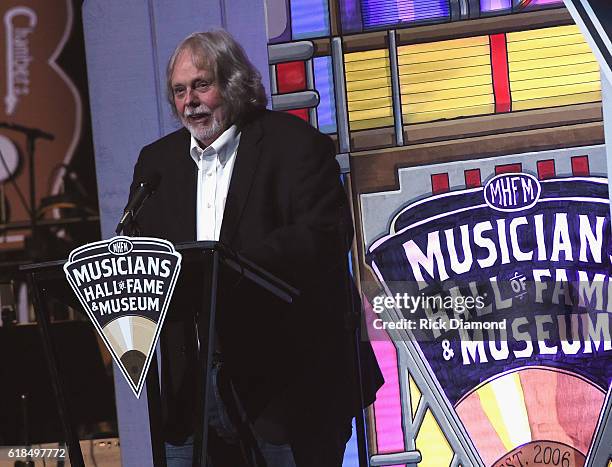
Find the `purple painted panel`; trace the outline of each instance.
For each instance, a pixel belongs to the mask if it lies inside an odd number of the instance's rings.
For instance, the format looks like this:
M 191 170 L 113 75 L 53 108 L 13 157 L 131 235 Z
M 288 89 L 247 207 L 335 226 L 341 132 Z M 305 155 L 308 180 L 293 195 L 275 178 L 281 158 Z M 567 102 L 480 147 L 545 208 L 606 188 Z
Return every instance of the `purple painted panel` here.
M 276 43 L 287 42 L 291 40 L 291 18 L 288 0 L 265 0 L 267 23 L 267 29 L 268 43 L 272 44 Z
M 339 0 L 340 7 L 342 30 L 343 34 L 362 32 L 363 30 L 361 7 L 360 0 Z
M 489 12 L 506 10 L 510 10 L 512 6 L 511 0 L 480 0 L 481 12 Z
M 382 0 L 362 0 L 361 4 L 362 8 L 363 21 L 365 29 L 377 28 L 405 23 L 439 20 L 447 20 L 450 16 L 450 9 L 449 0 L 396 0 L 392 1 Z

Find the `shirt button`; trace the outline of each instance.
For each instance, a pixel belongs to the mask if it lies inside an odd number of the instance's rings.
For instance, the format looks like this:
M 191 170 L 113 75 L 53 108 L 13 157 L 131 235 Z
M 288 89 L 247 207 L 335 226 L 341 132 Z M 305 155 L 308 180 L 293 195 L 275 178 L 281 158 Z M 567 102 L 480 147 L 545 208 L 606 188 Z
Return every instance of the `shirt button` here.
M 212 172 L 210 172 L 206 174 L 208 175 L 206 176 L 211 177 L 212 176 Z
M 211 203 L 208 203 L 207 206 L 207 208 L 211 208 Z

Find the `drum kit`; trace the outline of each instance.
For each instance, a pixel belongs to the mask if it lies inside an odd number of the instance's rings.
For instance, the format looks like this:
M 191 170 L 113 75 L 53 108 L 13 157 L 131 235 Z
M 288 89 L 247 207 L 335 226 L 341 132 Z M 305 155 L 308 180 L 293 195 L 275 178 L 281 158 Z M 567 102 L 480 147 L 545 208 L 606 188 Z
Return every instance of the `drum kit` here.
M 58 166 L 56 172 L 63 181 L 64 188 L 63 193 L 43 197 L 37 205 L 36 180 L 36 160 L 35 153 L 37 139 L 52 141 L 55 136 L 42 130 L 12 123 L 0 122 L 0 128 L 26 135 L 26 163 L 16 144 L 6 136 L 0 133 L 0 236 L 4 237 L 5 250 L 11 253 L 0 256 L 0 268 L 12 265 L 14 261 L 5 261 L 11 259 L 26 262 L 52 259 L 70 250 L 74 245 L 68 241 L 70 236 L 66 234 L 66 230 L 85 223 L 100 221 L 96 209 L 90 206 L 90 198 L 78 175 L 70 165 L 63 163 Z M 25 164 L 29 182 L 28 200 L 24 195 L 16 182 L 17 176 Z M 11 204 L 21 203 L 28 215 L 28 220 L 11 220 Z M 11 242 L 11 239 L 23 238 L 18 235 L 10 235 L 15 232 L 26 232 L 25 251 L 23 242 Z M 12 187 L 10 201 L 7 192 L 8 185 Z

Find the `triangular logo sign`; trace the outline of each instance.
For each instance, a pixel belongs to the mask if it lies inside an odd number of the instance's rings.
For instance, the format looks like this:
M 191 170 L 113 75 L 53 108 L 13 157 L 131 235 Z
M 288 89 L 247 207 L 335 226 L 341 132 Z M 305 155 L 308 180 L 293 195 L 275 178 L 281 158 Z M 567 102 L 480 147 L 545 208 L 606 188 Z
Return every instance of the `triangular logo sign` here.
M 139 398 L 180 270 L 181 256 L 168 241 L 156 238 L 119 236 L 113 238 L 81 246 L 71 252 L 64 268 L 67 279 L 137 398 Z

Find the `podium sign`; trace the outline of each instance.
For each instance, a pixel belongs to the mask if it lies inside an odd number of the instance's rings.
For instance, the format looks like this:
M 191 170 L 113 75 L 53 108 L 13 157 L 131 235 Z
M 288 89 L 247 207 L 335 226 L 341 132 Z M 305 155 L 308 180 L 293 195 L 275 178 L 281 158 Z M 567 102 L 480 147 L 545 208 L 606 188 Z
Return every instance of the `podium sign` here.
M 141 392 L 180 271 L 181 256 L 168 241 L 154 238 L 117 236 L 113 238 L 85 245 L 72 251 L 64 267 L 67 279 L 82 305 L 137 398 Z

